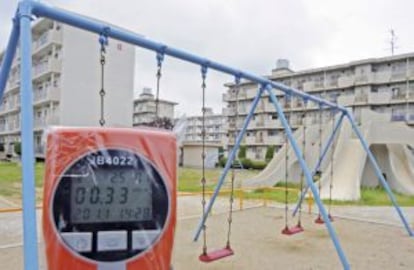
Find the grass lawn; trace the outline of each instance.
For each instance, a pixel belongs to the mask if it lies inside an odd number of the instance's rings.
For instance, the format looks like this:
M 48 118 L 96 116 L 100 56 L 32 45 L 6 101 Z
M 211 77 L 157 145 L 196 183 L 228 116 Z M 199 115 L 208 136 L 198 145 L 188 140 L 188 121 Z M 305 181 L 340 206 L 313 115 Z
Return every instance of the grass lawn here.
M 363 187 L 361 190 L 361 199 L 358 201 L 332 201 L 332 205 L 355 205 L 378 206 L 388 206 L 392 205 L 387 193 L 381 188 L 369 188 Z M 201 170 L 188 168 L 179 168 L 179 179 L 178 190 L 180 191 L 193 192 L 201 192 Z M 285 202 L 285 196 L 284 183 L 278 183 L 276 186 L 278 190 L 268 190 L 260 188 L 243 193 L 244 198 L 253 199 L 262 199 L 273 200 L 281 203 Z M 206 170 L 207 186 L 207 191 L 212 191 L 222 170 L 220 169 L 211 169 Z M 394 194 L 400 206 L 414 206 L 414 196 L 409 196 L 394 192 Z M 288 183 L 288 203 L 295 203 L 298 198 L 298 191 L 294 190 L 299 188 L 299 184 Z M 244 170 L 242 171 L 237 171 L 236 174 L 237 180 L 235 186 L 237 189 L 238 183 L 243 180 L 253 176 L 259 172 L 257 171 Z M 230 171 L 225 182 L 229 183 Z M 328 200 L 323 200 L 325 204 L 328 203 Z M 236 192 L 236 196 L 240 196 L 240 193 Z
M 21 180 L 22 179 L 21 166 L 20 164 L 12 162 L 0 162 L 0 196 L 3 196 L 12 201 L 17 202 L 21 201 L 21 189 L 22 185 Z M 44 172 L 44 163 L 35 163 L 35 182 L 37 194 L 37 201 L 40 203 L 43 184 Z
M 14 163 L 0 162 L 0 196 L 3 196 L 13 201 L 20 201 L 21 197 L 21 165 Z M 381 206 L 392 205 L 386 192 L 381 188 L 361 188 L 361 199 L 358 201 L 333 201 L 333 205 L 358 205 Z M 201 179 L 202 173 L 200 169 L 188 168 L 179 168 L 179 173 L 178 190 L 182 192 L 201 192 Z M 284 183 L 280 183 L 276 186 L 277 190 L 257 189 L 246 191 L 242 194 L 245 198 L 256 199 L 262 199 L 273 200 L 279 202 L 285 202 L 285 196 Z M 44 173 L 44 163 L 36 163 L 35 168 L 37 198 L 37 202 L 41 202 L 42 188 Z M 206 169 L 206 179 L 207 181 L 206 190 L 212 192 L 223 169 Z M 236 170 L 235 189 L 239 188 L 242 181 L 256 175 L 259 171 L 249 170 Z M 414 196 L 410 196 L 394 193 L 400 206 L 414 206 Z M 297 201 L 298 195 L 298 185 L 289 183 L 288 198 L 288 203 L 293 203 Z M 231 173 L 229 170 L 223 189 L 229 189 Z M 236 196 L 241 196 L 240 192 L 236 192 Z

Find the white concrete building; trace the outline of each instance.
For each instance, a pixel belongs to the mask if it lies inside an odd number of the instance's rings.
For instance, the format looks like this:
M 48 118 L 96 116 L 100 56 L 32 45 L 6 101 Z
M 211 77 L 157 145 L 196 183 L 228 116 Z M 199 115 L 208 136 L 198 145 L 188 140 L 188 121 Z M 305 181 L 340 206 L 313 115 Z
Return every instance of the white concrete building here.
M 41 19 L 33 24 L 32 31 L 33 36 L 32 51 L 32 59 L 34 126 L 35 151 L 37 156 L 42 156 L 44 151 L 42 138 L 48 126 L 52 125 L 71 126 L 97 126 L 100 116 L 100 98 L 99 94 L 100 86 L 100 47 L 97 35 L 45 19 Z M 133 46 L 114 40 L 109 40 L 106 56 L 105 79 L 105 111 L 106 125 L 125 126 L 132 126 L 132 108 L 135 50 Z M 0 107 L 0 142 L 7 153 L 12 153 L 14 143 L 20 140 L 20 52 L 17 50 Z M 4 51 L 0 55 L 0 63 L 4 56 Z
M 156 101 L 151 88 L 143 88 L 142 92 L 137 99 L 134 100 L 133 109 L 133 125 L 136 126 L 142 125 L 153 122 L 156 117 Z M 158 117 L 162 118 L 166 118 L 170 119 L 172 124 L 174 121 L 174 108 L 178 103 L 161 99 L 159 99 L 158 104 Z
M 277 66 L 268 77 L 273 80 L 342 105 L 352 108 L 357 122 L 361 123 L 362 119 L 361 114 L 362 110 L 367 109 L 383 114 L 390 121 L 398 121 L 410 125 L 414 125 L 414 53 L 381 58 L 356 61 L 344 64 L 295 72 L 290 69 L 287 60 L 279 60 Z M 253 159 L 264 160 L 267 147 L 271 145 L 276 145 L 276 151 L 284 144 L 284 130 L 267 94 L 264 94 L 258 105 L 257 109 L 242 143 L 247 146 L 247 157 Z M 318 107 L 310 102 L 305 109 L 302 99 L 293 98 L 286 106 L 283 92 L 277 91 L 276 93 L 286 113 L 290 115 L 290 124 L 294 130 L 306 123 L 308 125 L 318 125 L 320 117 Z M 251 103 L 257 91 L 257 85 L 250 83 L 243 83 L 238 98 L 238 128 L 247 115 Z M 228 117 L 229 143 L 230 147 L 234 142 L 233 135 L 236 125 L 235 113 L 236 101 L 235 89 L 233 84 L 227 84 L 228 90 L 223 96 L 223 100 L 228 103 L 224 113 Z M 330 112 L 325 110 L 322 115 L 322 122 L 327 122 L 330 117 Z M 306 111 L 306 118 L 302 117 Z
M 215 114 L 211 108 L 206 108 L 205 117 L 206 139 L 205 137 L 206 142 L 222 145 L 227 145 L 227 130 L 225 129 L 227 118 L 221 114 Z M 198 143 L 202 142 L 202 116 L 190 116 L 186 118 L 186 126 L 185 137 L 184 141 L 188 143 Z

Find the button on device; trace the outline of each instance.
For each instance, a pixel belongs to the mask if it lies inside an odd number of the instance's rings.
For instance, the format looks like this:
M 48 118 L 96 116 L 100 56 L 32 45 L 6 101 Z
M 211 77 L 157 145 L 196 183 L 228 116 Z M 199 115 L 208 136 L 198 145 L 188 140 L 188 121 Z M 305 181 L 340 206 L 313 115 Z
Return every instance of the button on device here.
M 138 231 L 133 231 L 132 234 L 132 248 L 135 250 L 142 250 L 147 248 L 152 245 L 155 239 L 159 236 L 160 232 L 160 230 L 142 230 Z
M 127 248 L 127 231 L 102 231 L 97 234 L 98 238 L 97 245 L 97 250 L 100 251 L 107 251 L 122 250 L 126 250 Z
M 92 248 L 92 233 L 90 232 L 85 232 L 79 233 L 81 232 L 67 232 L 65 233 L 61 233 L 61 235 L 64 241 L 68 245 L 73 249 L 76 251 L 81 252 L 91 252 Z

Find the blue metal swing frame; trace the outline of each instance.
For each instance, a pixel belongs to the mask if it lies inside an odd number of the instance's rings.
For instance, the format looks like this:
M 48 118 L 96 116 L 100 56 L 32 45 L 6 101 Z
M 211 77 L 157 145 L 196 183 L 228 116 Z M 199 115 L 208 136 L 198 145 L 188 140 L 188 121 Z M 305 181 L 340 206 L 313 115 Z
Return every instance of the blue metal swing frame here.
M 155 52 L 159 55 L 166 55 L 200 66 L 204 70 L 211 69 L 234 76 L 237 80 L 244 79 L 258 84 L 258 90 L 248 114 L 240 131 L 218 183 L 197 228 L 194 239 L 197 240 L 220 190 L 251 119 L 263 93 L 267 92 L 278 114 L 295 154 L 304 173 L 307 185 L 311 190 L 334 245 L 342 265 L 344 269 L 350 269 L 350 265 L 341 246 L 338 238 L 312 180 L 312 173 L 308 167 L 295 140 L 282 108 L 275 94 L 274 89 L 281 91 L 288 95 L 295 96 L 342 114 L 336 126 L 339 126 L 345 116 L 349 121 L 374 167 L 375 172 L 380 182 L 385 189 L 402 222 L 409 235 L 413 237 L 413 233 L 390 188 L 385 180 L 375 159 L 360 131 L 355 123 L 352 115 L 346 108 L 262 77 L 215 62 L 153 41 L 136 34 L 72 12 L 67 11 L 30 0 L 24 0 L 19 3 L 13 21 L 13 25 L 3 61 L 0 67 L 0 100 L 2 99 L 6 83 L 19 40 L 20 40 L 21 66 L 20 80 L 21 84 L 21 112 L 22 164 L 23 182 L 22 186 L 24 235 L 24 270 L 38 270 L 38 260 L 36 220 L 34 170 L 33 113 L 32 101 L 31 46 L 32 35 L 31 30 L 31 22 L 34 16 L 47 18 L 98 34 L 104 34 L 109 38 L 126 42 Z M 322 161 L 335 136 L 335 131 L 331 136 L 324 148 L 318 164 Z

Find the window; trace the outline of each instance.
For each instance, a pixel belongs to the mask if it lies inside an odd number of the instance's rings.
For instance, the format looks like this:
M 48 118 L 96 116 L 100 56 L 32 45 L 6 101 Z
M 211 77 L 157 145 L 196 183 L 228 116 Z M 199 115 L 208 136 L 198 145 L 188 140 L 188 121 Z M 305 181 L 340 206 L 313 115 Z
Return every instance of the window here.
M 277 136 L 277 131 L 275 130 L 268 130 L 268 136 Z

